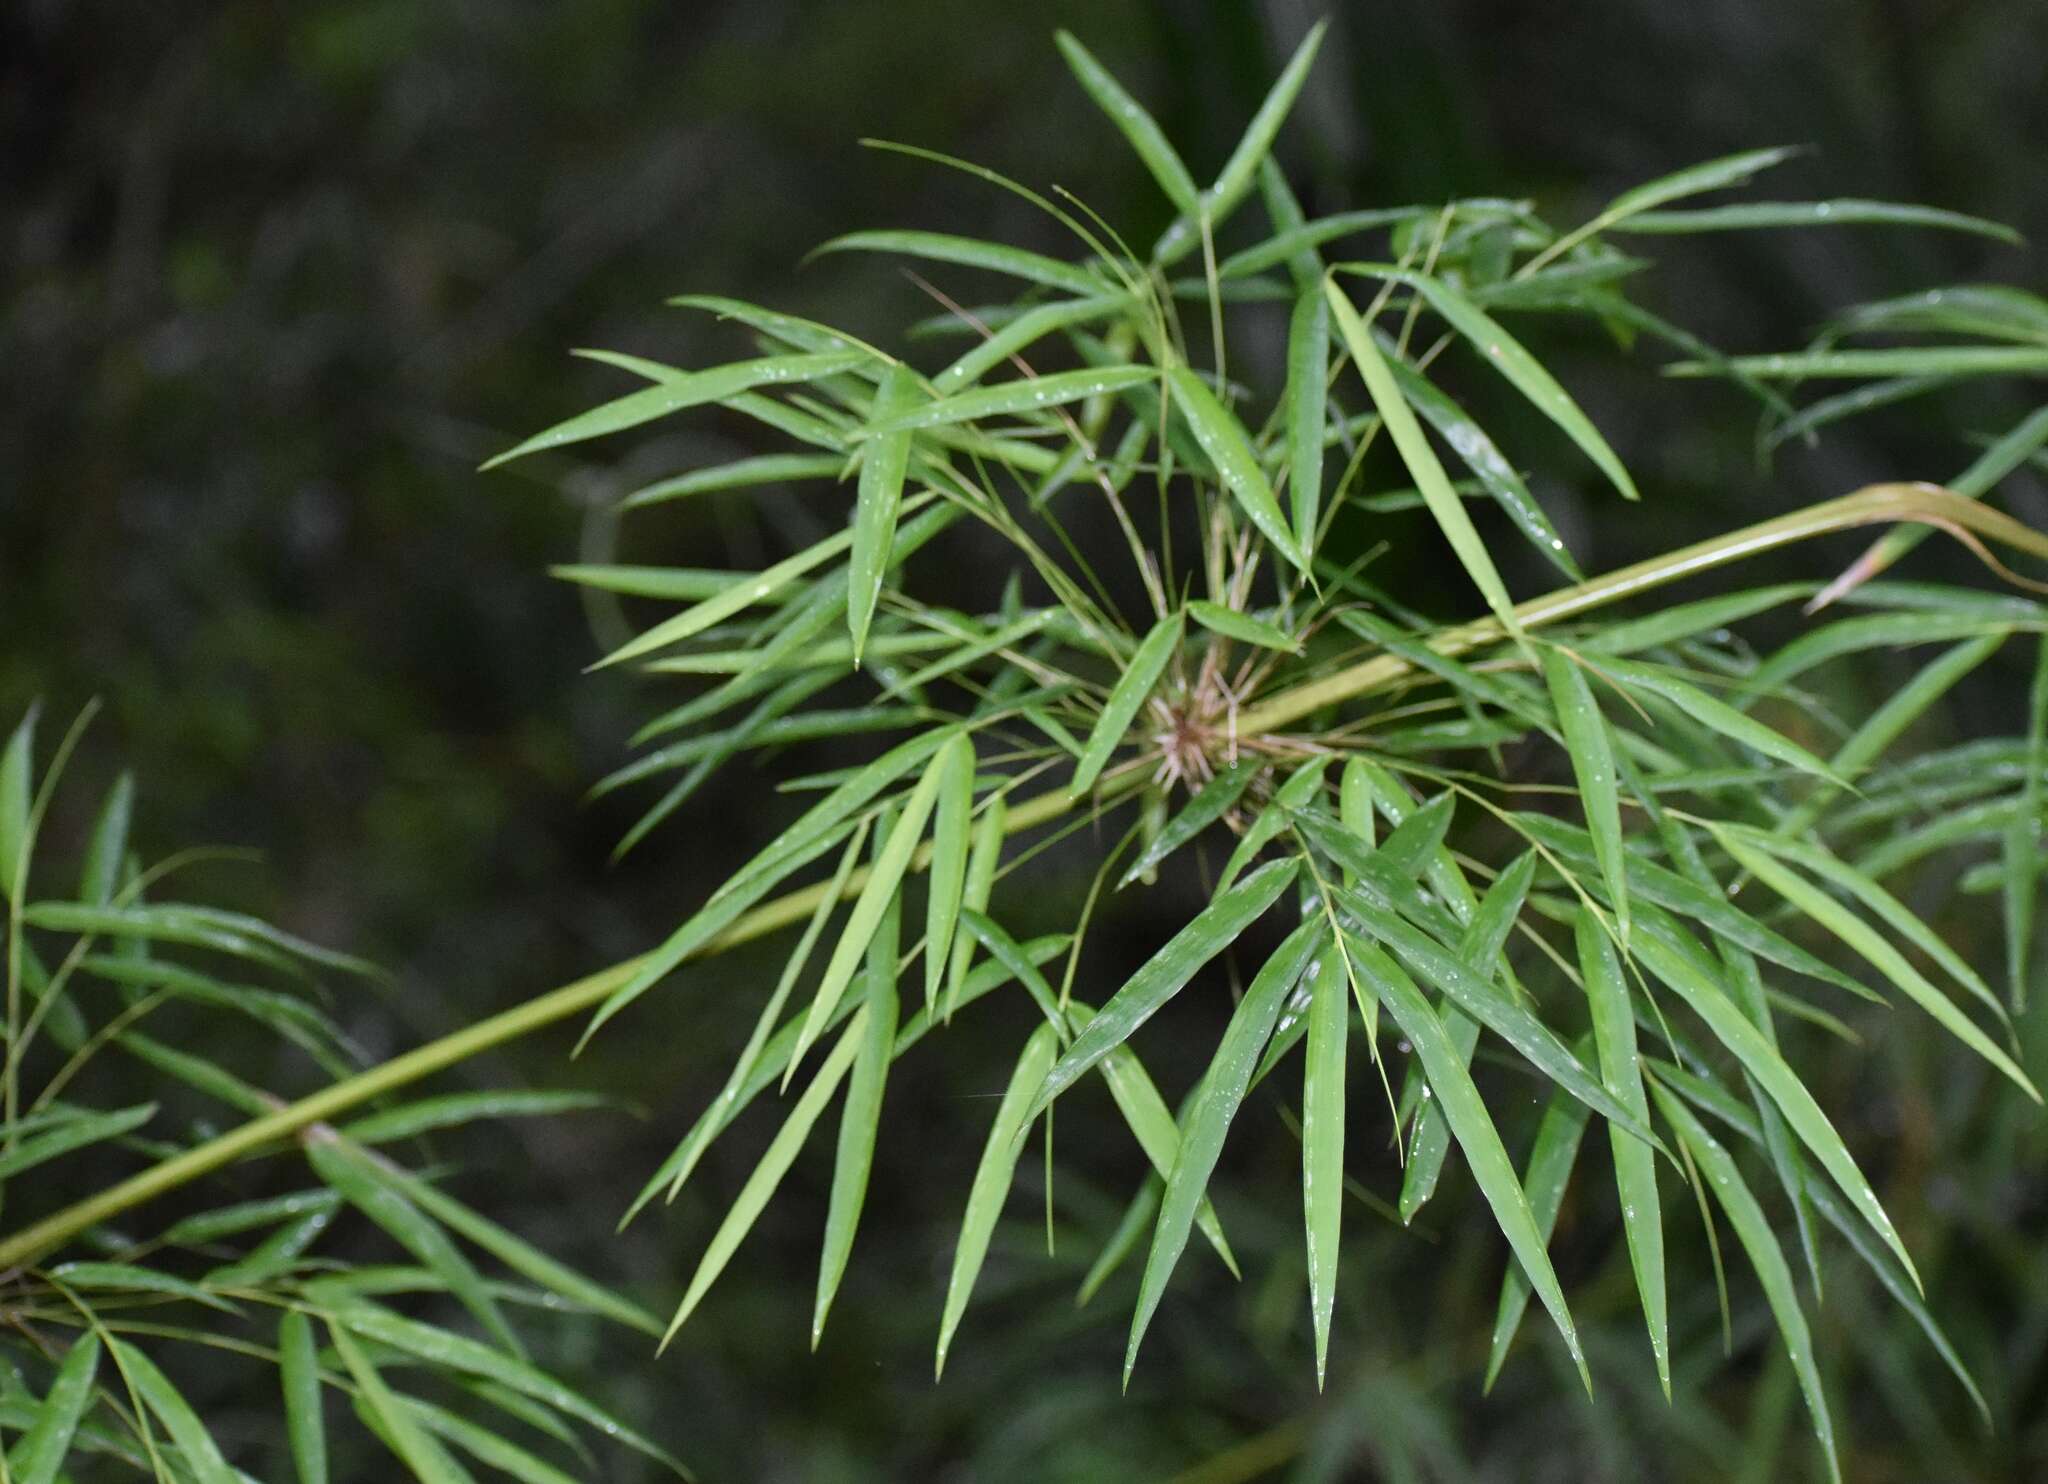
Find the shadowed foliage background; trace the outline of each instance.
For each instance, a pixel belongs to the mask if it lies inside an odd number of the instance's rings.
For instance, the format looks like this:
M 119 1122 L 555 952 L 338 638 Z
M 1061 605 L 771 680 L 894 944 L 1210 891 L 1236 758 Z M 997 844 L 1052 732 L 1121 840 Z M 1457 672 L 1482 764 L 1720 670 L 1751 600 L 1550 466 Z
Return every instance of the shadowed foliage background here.
M 609 856 L 635 805 L 578 802 L 647 708 L 626 680 L 577 673 L 616 633 L 542 567 L 616 547 L 604 506 L 646 470 L 596 454 L 477 477 L 482 457 L 610 392 L 612 374 L 562 355 L 594 343 L 690 364 L 733 353 L 732 332 L 659 306 L 685 289 L 756 299 L 868 333 L 923 312 L 927 300 L 890 265 L 853 254 L 796 266 L 809 246 L 845 229 L 914 224 L 1065 250 L 1018 203 L 911 162 L 858 150 L 863 134 L 930 145 L 1073 191 L 1140 240 L 1165 223 L 1158 194 L 1070 82 L 1049 34 L 1067 24 L 1149 104 L 1197 170 L 1220 159 L 1317 7 L 1300 3 L 876 4 L 227 4 L 149 9 L 29 0 L 0 18 L 0 214 L 6 286 L 0 321 L 0 717 L 44 695 L 62 715 L 93 694 L 109 704 L 81 766 L 102 778 L 124 757 L 142 772 L 145 848 L 209 839 L 261 847 L 266 865 L 211 867 L 208 889 L 399 971 L 344 1016 L 371 1049 L 405 1045 L 643 947 L 744 857 L 769 780 L 710 791 L 617 865 Z M 1477 1394 L 1501 1253 L 1461 1185 L 1413 1229 L 1357 1222 L 1328 1396 L 1318 1404 L 1301 1322 L 1291 1137 L 1270 1110 L 1249 1109 L 1218 1181 L 1241 1246 L 1290 1253 L 1234 1286 L 1194 1263 L 1125 1399 L 1115 1391 L 1125 1301 L 1073 1313 L 1064 1299 L 1092 1250 L 1083 1227 L 1048 1260 L 1020 1200 L 944 1386 L 925 1379 L 954 1207 L 976 1154 L 973 1137 L 932 1139 L 922 1168 L 885 1167 L 835 1325 L 817 1358 L 803 1356 L 824 1167 L 805 1165 L 697 1321 L 658 1366 L 626 1341 L 590 1356 L 625 1409 L 715 1478 L 1154 1477 L 1230 1455 L 1366 1477 L 1631 1478 L 1654 1456 L 1676 1477 L 1797 1477 L 1816 1466 L 1758 1308 L 1721 1365 L 1712 1303 L 1673 1316 L 1699 1366 L 1673 1414 L 1634 1376 L 1632 1313 L 1604 1215 L 1559 1260 L 1621 1281 L 1582 1300 L 1601 1397 L 1578 1403 L 1554 1338 L 1529 1342 L 1486 1403 Z M 2048 12 L 2028 1 L 1537 5 L 1377 0 L 1343 7 L 1281 150 L 1314 211 L 1479 193 L 1534 196 L 1567 220 L 1633 181 L 1765 143 L 1811 144 L 1764 193 L 1909 199 L 1997 218 L 2047 239 Z M 1953 1052 L 1880 1027 L 1874 1051 L 1816 1089 L 1874 1161 L 1953 1334 L 2008 1418 L 2048 1413 L 2048 1131 Z M 730 993 L 773 962 L 744 952 L 707 967 L 571 1067 L 560 1035 L 512 1048 L 465 1078 L 606 1087 L 649 1116 L 528 1124 L 460 1151 L 496 1172 L 506 1222 L 584 1267 L 665 1300 L 766 1134 L 746 1128 L 669 1214 L 606 1237 L 628 1195 L 718 1079 L 752 1012 Z M 1565 341 L 1540 347 L 1638 475 L 1645 513 L 1619 520 L 1587 474 L 1537 488 L 1591 571 L 1881 478 L 1948 476 L 2027 403 L 1991 383 L 1860 422 L 1759 469 L 1748 403 L 1711 383 L 1654 387 Z M 1933 283 L 2041 280 L 2039 248 L 1877 230 L 1662 241 L 1648 302 L 1732 351 L 1785 349 L 1834 307 Z M 1855 1479 L 2020 1478 L 2048 1465 L 2041 1422 L 1986 1436 L 1907 1328 L 1843 1283 L 1818 1320 Z M 623 558 L 750 566 L 772 533 L 742 502 L 705 502 Z M 951 1115 L 1002 1077 L 989 1067 L 907 1065 L 890 1116 Z M 2018 651 L 1958 693 L 1943 724 L 1953 738 L 2013 723 Z M 1174 918 L 1169 892 L 1111 909 L 1098 956 L 1133 966 Z M 667 467 L 745 452 L 753 432 L 706 418 L 641 450 Z M 1998 960 L 1996 918 L 1964 901 L 1936 923 L 1987 967 Z M 1054 922 L 1087 886 L 1053 859 L 1018 892 Z M 1782 558 L 1792 575 L 1828 576 L 1862 544 L 1852 538 Z M 1407 597 L 1445 609 L 1462 590 L 1416 562 L 1400 573 Z M 932 580 L 966 602 L 996 585 L 968 561 Z M 1911 573 L 1967 576 L 1967 558 L 1928 544 Z M 1176 1089 L 1199 1071 L 1200 1039 L 1156 1069 Z M 2040 480 L 2013 482 L 2015 512 L 2048 525 Z M 1093 1235 L 1115 1218 L 1129 1171 L 1103 1182 Z M 769 765 L 801 772 L 843 760 L 814 744 Z M 2048 1071 L 2037 1012 L 2026 1065 Z

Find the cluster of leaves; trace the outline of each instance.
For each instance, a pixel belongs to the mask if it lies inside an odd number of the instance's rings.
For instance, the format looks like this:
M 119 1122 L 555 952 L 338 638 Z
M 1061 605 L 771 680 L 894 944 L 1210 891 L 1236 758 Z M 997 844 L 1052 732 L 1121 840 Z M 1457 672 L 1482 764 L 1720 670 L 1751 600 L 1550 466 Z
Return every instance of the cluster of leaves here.
M 1628 352 L 1644 341 L 1679 352 L 1667 372 L 1723 376 L 1760 400 L 1776 440 L 1959 376 L 2042 369 L 2042 306 L 2003 289 L 1958 289 L 1852 312 L 1808 354 L 1730 359 L 1627 296 L 1648 261 L 1621 246 L 1658 234 L 1861 222 L 2003 234 L 1994 223 L 1871 201 L 1673 205 L 1749 181 L 1783 150 L 1720 159 L 1638 187 L 1566 231 L 1518 201 L 1477 198 L 1306 219 L 1270 155 L 1320 34 L 1297 52 L 1212 184 L 1201 186 L 1144 109 L 1070 36 L 1059 41 L 1081 85 L 1141 157 L 1178 216 L 1144 254 L 1070 198 L 1048 198 L 975 165 L 909 150 L 1034 202 L 1078 241 L 1074 260 L 929 231 L 860 231 L 822 250 L 887 252 L 1022 283 L 1007 302 L 942 304 L 912 338 L 964 347 L 933 372 L 835 329 L 752 304 L 694 295 L 676 302 L 747 326 L 757 354 L 703 371 L 589 351 L 647 385 L 519 444 L 502 462 L 714 406 L 773 428 L 796 448 L 662 478 L 625 497 L 624 510 L 809 480 L 844 527 L 757 572 L 600 564 L 558 569 L 592 590 L 680 605 L 601 661 L 656 677 L 713 677 L 645 724 L 646 752 L 599 787 L 668 784 L 625 840 L 630 848 L 739 755 L 813 737 L 898 734 L 868 765 L 783 786 L 820 796 L 608 995 L 592 1031 L 745 922 L 802 928 L 724 1088 L 638 1197 L 674 1196 L 723 1129 L 824 1050 L 711 1240 L 667 1331 L 672 1336 L 719 1274 L 844 1086 L 813 1326 L 823 1327 L 856 1235 L 893 1059 L 1013 979 L 1040 1012 L 991 1119 L 961 1223 L 936 1348 L 943 1367 L 1030 1131 L 1069 1088 L 1100 1075 L 1149 1170 L 1083 1289 L 1146 1249 L 1125 1374 L 1193 1230 L 1236 1269 L 1207 1186 L 1248 1090 L 1277 1072 L 1297 1085 L 1310 1310 L 1321 1374 L 1336 1283 L 1354 1083 L 1380 1088 L 1405 1162 L 1399 1212 L 1420 1209 L 1457 1151 L 1509 1248 L 1489 1371 L 1498 1372 L 1532 1295 L 1586 1370 L 1547 1241 L 1593 1114 L 1601 1117 L 1651 1354 L 1669 1394 L 1665 1205 L 1674 1179 L 1720 1210 L 1759 1279 L 1831 1469 L 1835 1436 L 1782 1227 L 1788 1219 L 1815 1290 L 1829 1227 L 1913 1316 L 1974 1397 L 1975 1385 L 1922 1302 L 1913 1261 L 1864 1173 L 1779 1040 L 1786 1019 L 1846 1035 L 1826 996 L 1901 996 L 2034 1098 L 2001 997 L 1881 882 L 1928 851 L 1995 838 L 2004 854 L 1972 884 L 2005 892 L 2015 1004 L 2032 940 L 2048 667 L 2037 669 L 2030 735 L 1892 762 L 1901 733 L 2008 640 L 2048 630 L 2048 608 L 2023 597 L 1869 580 L 1927 526 L 2048 556 L 2048 541 L 1978 501 L 2048 439 L 2048 410 L 2012 429 L 1948 486 L 1880 486 L 1589 581 L 1517 465 L 1466 407 L 1500 385 L 1564 434 L 1621 499 L 1639 498 L 1629 469 L 1505 319 L 1577 316 Z M 1125 983 L 1091 1005 L 1075 994 L 1089 914 L 1102 889 L 1147 881 L 1225 832 L 1232 841 L 1202 910 Z M 1907 523 L 1839 584 L 1738 588 L 1617 621 L 1598 610 L 1759 550 L 1848 526 Z M 1337 558 L 1378 515 L 1425 509 L 1488 612 L 1453 624 L 1414 610 Z M 1038 851 L 1117 810 L 1130 813 L 1071 932 L 1021 943 L 996 920 L 996 885 Z M 1263 951 L 1203 1075 L 1175 1110 L 1140 1061 L 1135 1033 L 1213 963 Z M 919 601 L 895 574 L 962 522 L 991 531 L 1014 565 L 992 611 L 965 613 Z M 1950 646 L 1866 718 L 1837 718 L 1809 687 L 1818 666 L 1932 641 Z M 1517 605 L 1468 506 L 1488 501 L 1569 585 Z M 1284 317 L 1286 383 L 1270 396 L 1232 380 L 1227 326 Z M 1481 1080 L 1498 1063 L 1550 1090 L 1519 1165 Z M 1730 627 L 1798 601 L 1856 609 L 1760 657 Z M 1799 411 L 1778 384 L 1814 375 L 1887 378 Z M 1932 334 L 2001 341 L 1840 350 L 1841 336 Z M 1365 481 L 1391 451 L 1401 484 L 1375 493 Z M 1090 560 L 1104 529 L 1128 572 Z
M 247 1180 L 217 1179 L 161 1228 L 144 1235 L 102 1222 L 83 1232 L 89 1254 L 0 1273 L 1 1476 L 22 1484 L 134 1474 L 188 1484 L 233 1484 L 248 1441 L 224 1430 L 221 1377 L 249 1367 L 274 1369 L 296 1478 L 322 1484 L 330 1475 L 329 1420 L 338 1398 L 413 1476 L 441 1484 L 471 1479 L 474 1464 L 535 1484 L 560 1484 L 597 1463 L 576 1429 L 585 1427 L 682 1470 L 660 1447 L 534 1361 L 509 1313 L 521 1309 L 588 1315 L 657 1334 L 658 1324 L 638 1306 L 565 1266 L 447 1192 L 448 1166 L 403 1161 L 400 1151 L 431 1153 L 436 1132 L 483 1119 L 560 1114 L 602 1101 L 582 1092 L 504 1091 L 393 1099 L 351 1121 L 250 1142 L 247 1154 L 273 1156 L 272 1193 L 249 1199 Z M 258 919 L 165 896 L 174 881 L 218 852 L 188 851 L 145 865 L 129 842 L 136 788 L 125 774 L 107 792 L 88 836 L 72 896 L 55 896 L 36 842 L 87 713 L 37 776 L 33 711 L 0 752 L 0 889 L 6 900 L 6 1052 L 0 1137 L 0 1191 L 10 1216 L 94 1189 L 111 1162 L 143 1155 L 159 1163 L 139 1180 L 166 1189 L 224 1112 L 260 1124 L 285 1104 L 214 1053 L 240 1027 L 293 1052 L 316 1075 L 343 1080 L 366 1060 L 323 1005 L 323 978 L 361 986 L 377 974 L 369 964 L 292 936 Z M 334 1468 L 348 1478 L 379 1467 L 337 1444 Z M 399 1260 L 362 1260 L 379 1231 Z

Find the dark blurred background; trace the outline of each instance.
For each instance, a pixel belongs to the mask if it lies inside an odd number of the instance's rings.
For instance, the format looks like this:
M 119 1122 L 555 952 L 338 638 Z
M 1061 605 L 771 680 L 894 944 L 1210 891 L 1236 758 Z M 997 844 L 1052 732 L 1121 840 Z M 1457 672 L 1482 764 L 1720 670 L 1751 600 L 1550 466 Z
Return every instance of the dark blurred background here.
M 735 331 L 660 305 L 678 291 L 729 293 L 883 335 L 929 306 L 889 264 L 853 256 L 798 261 L 835 232 L 890 224 L 970 231 L 1066 252 L 1038 217 L 970 180 L 857 147 L 861 135 L 932 145 L 1077 194 L 1141 241 L 1165 221 L 1155 189 L 1066 75 L 1050 33 L 1067 24 L 1154 110 L 1200 176 L 1215 169 L 1319 5 L 1110 0 L 1068 4 L 344 0 L 144 6 L 17 0 L 0 14 L 0 720 L 44 696 L 61 717 L 93 695 L 108 705 L 77 766 L 90 779 L 137 767 L 149 849 L 208 840 L 261 847 L 263 867 L 209 867 L 203 890 L 396 966 L 399 988 L 358 1008 L 353 1026 L 373 1048 L 404 1046 L 645 947 L 780 815 L 769 777 L 740 770 L 620 863 L 608 859 L 635 801 L 580 802 L 653 703 L 627 680 L 578 674 L 598 650 L 589 613 L 543 567 L 587 555 L 747 565 L 763 539 L 734 504 L 695 504 L 623 546 L 603 507 L 647 472 L 745 451 L 757 434 L 710 418 L 635 446 L 478 476 L 479 460 L 619 385 L 566 349 L 599 344 L 689 365 L 739 352 Z M 1318 1407 L 1304 1331 L 1286 1135 L 1269 1113 L 1224 1214 L 1284 1261 L 1228 1292 L 1208 1273 L 1164 1320 L 1128 1400 L 1115 1395 L 1127 1292 L 1067 1318 L 1065 1294 L 1129 1187 L 1071 1190 L 1076 1239 L 1034 1266 L 1024 1199 L 943 1388 L 924 1379 L 948 1241 L 975 1151 L 999 1048 L 977 1075 L 909 1072 L 891 1098 L 944 1111 L 951 1129 L 878 1189 L 892 1223 L 865 1236 L 823 1352 L 804 1354 L 822 1174 L 808 1165 L 666 1361 L 628 1360 L 606 1384 L 712 1478 L 1155 1478 L 1246 1443 L 1328 1460 L 1332 1477 L 1401 1476 L 1388 1436 L 1451 1477 L 1727 1477 L 1753 1436 L 1786 1433 L 1782 1478 L 1815 1468 L 1784 1370 L 1753 1340 L 1724 1365 L 1711 1311 L 1680 1316 L 1696 1360 L 1682 1421 L 1629 1401 L 1635 1322 L 1618 1288 L 1588 1302 L 1621 1395 L 1585 1405 L 1539 1340 L 1485 1404 L 1475 1389 L 1501 1253 L 1459 1233 L 1472 1193 L 1448 1188 L 1422 1234 L 1366 1230 L 1350 1267 L 1331 1395 Z M 1479 193 L 1533 196 L 1558 220 L 1678 165 L 1767 143 L 1812 146 L 1757 193 L 1904 198 L 1997 218 L 2048 239 L 2048 7 L 2035 0 L 1591 0 L 1575 5 L 1377 0 L 1344 6 L 1280 151 L 1314 211 Z M 569 1066 L 560 1034 L 512 1048 L 465 1079 L 600 1084 L 646 1106 L 648 1119 L 520 1129 L 493 1157 L 511 1224 L 658 1302 L 671 1297 L 765 1133 L 734 1137 L 676 1209 L 612 1241 L 604 1231 L 722 1074 L 769 959 L 735 955 Z M 1576 464 L 1537 486 L 1591 571 L 1879 477 L 1945 477 L 2026 404 L 1994 386 L 1864 422 L 1759 469 L 1751 404 L 1719 385 L 1645 386 L 1646 367 L 1568 340 L 1545 351 L 1638 473 L 1656 516 L 1626 522 Z M 2039 287 L 2041 256 L 1964 236 L 1860 230 L 1674 241 L 1643 297 L 1728 350 L 1791 349 L 1834 307 L 1919 286 L 1989 277 Z M 1908 1351 L 1893 1389 L 1857 1368 L 1838 1381 L 1856 1478 L 2017 1478 L 2048 1465 L 2036 1430 L 1983 1436 L 1937 1371 Z M 1959 1344 L 2019 1417 L 2041 1393 L 2048 1269 L 2033 1263 L 2030 1320 L 1962 1307 Z M 1894 1043 L 1834 1087 L 1867 1138 L 1933 1114 L 1955 1065 Z M 2041 1124 L 1997 1113 L 2006 1158 L 2034 1171 L 2006 1206 L 2022 1249 L 2043 1239 Z M 2017 656 L 1951 719 L 1958 734 L 2002 720 Z M 1110 914 L 1137 954 L 1172 900 Z M 1848 1284 L 1820 1321 L 1830 1344 L 1864 1324 Z M 1908 1193 L 1907 1223 L 1938 1252 L 1940 1216 Z M 1845 543 L 1785 568 L 1823 576 L 1856 548 Z M 1929 544 L 1915 575 L 1967 570 Z M 1579 1277 L 1616 1276 L 1604 1236 Z M 834 765 L 816 748 L 771 769 Z

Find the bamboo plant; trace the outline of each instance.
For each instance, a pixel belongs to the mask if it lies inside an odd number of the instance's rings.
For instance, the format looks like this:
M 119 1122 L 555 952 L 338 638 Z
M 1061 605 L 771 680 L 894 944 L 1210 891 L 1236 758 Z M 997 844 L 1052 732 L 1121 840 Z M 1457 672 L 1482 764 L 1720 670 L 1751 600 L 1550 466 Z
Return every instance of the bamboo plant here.
M 293 1439 L 318 1435 L 304 1396 L 340 1387 L 419 1478 L 446 1478 L 443 1437 L 517 1473 L 460 1421 L 388 1390 L 377 1362 L 421 1337 L 363 1292 L 285 1266 L 173 1277 L 174 1229 L 119 1263 L 44 1264 L 154 1197 L 296 1138 L 323 1183 L 307 1210 L 359 1206 L 496 1345 L 438 1330 L 436 1358 L 578 1418 L 593 1413 L 511 1379 L 518 1343 L 450 1231 L 549 1292 L 632 1325 L 646 1317 L 369 1149 L 371 1129 L 424 1127 L 434 1100 L 332 1122 L 502 1041 L 581 1014 L 585 1040 L 688 982 L 690 962 L 774 932 L 790 946 L 719 1091 L 624 1210 L 675 1199 L 721 1134 L 749 1114 L 777 1130 L 704 1246 L 658 1343 L 675 1341 L 808 1142 L 834 1141 L 811 1339 L 823 1331 L 855 1245 L 871 1166 L 897 1156 L 887 1097 L 894 1063 L 927 1041 L 1002 1060 L 1003 1095 L 939 1134 L 978 1147 L 934 1342 L 938 1372 L 958 1338 L 1026 1143 L 1071 1091 L 1099 1081 L 1132 1148 L 1133 1203 L 1095 1265 L 1139 1268 L 1124 1379 L 1182 1261 L 1239 1266 L 1211 1180 L 1233 1121 L 1254 1095 L 1298 1115 L 1309 1364 L 1325 1374 L 1346 1220 L 1347 1141 L 1393 1139 L 1403 1156 L 1395 1209 L 1412 1219 L 1454 1164 L 1467 1171 L 1499 1230 L 1502 1279 L 1487 1380 L 1504 1365 L 1532 1298 L 1593 1386 L 1549 1239 L 1569 1184 L 1612 1181 L 1650 1362 L 1670 1395 L 1668 1227 L 1713 1210 L 1767 1301 L 1830 1472 L 1839 1452 L 1806 1309 L 1830 1230 L 1918 1322 L 1972 1398 L 1977 1387 L 1922 1299 L 1913 1254 L 1804 1073 L 1852 1000 L 1895 1002 L 2039 1102 L 2011 1035 L 2033 950 L 2048 659 L 2036 661 L 2028 733 L 1905 758 L 1894 744 L 1968 674 L 2048 623 L 2012 560 L 2048 557 L 2048 541 L 1987 499 L 2048 441 L 2048 408 L 2018 422 L 1942 483 L 1901 480 L 1814 501 L 1788 490 L 1781 515 L 1618 570 L 1588 577 L 1536 492 L 1575 480 L 1619 520 L 1658 501 L 1518 330 L 1574 320 L 1644 367 L 1642 396 L 1672 395 L 1660 376 L 1721 378 L 1756 401 L 1767 447 L 1963 378 L 2048 371 L 2048 304 L 2016 290 L 1968 285 L 1848 311 L 1805 352 L 1728 357 L 1636 302 L 1658 235 L 1852 224 L 2010 236 L 1992 222 L 1872 201 L 1719 201 L 1786 157 L 1765 148 L 1677 171 L 1560 228 L 1523 201 L 1483 198 L 1306 216 L 1272 154 L 1318 46 L 1312 31 L 1207 185 L 1079 40 L 1058 37 L 1079 86 L 1144 163 L 1173 220 L 1143 247 L 1076 201 L 927 150 L 886 145 L 1030 202 L 1072 245 L 1064 256 L 923 230 L 856 231 L 820 251 L 890 254 L 938 277 L 932 314 L 891 347 L 763 306 L 699 294 L 674 301 L 747 339 L 746 357 L 696 370 L 594 350 L 632 389 L 508 449 L 492 466 L 698 414 L 754 423 L 770 452 L 675 472 L 623 498 L 629 521 L 794 486 L 828 534 L 752 572 L 611 563 L 561 567 L 556 576 L 656 615 L 597 664 L 636 672 L 662 700 L 600 792 L 651 791 L 623 849 L 673 820 L 738 758 L 791 742 L 874 736 L 865 763 L 796 779 L 774 836 L 649 952 L 288 1103 L 170 1057 L 152 1064 L 251 1116 L 0 1239 L 0 1264 L 36 1315 L 47 1397 L 16 1396 L 17 1476 L 47 1480 L 70 1445 L 163 1428 L 182 1476 L 207 1477 L 212 1455 L 90 1290 L 175 1299 L 275 1305 Z M 19 1107 L 16 1046 L 135 1047 L 139 996 L 224 996 L 151 945 L 353 969 L 250 925 L 143 901 L 150 879 L 100 840 L 75 900 L 32 898 L 24 881 L 38 817 L 25 727 L 0 780 L 0 860 L 10 863 L 8 1150 L 69 1150 L 54 1093 Z M 1990 843 L 2007 947 L 2002 985 L 1965 960 L 1886 884 L 1933 853 Z M 1167 876 L 1199 880 L 1205 903 L 1121 983 L 1102 980 L 1087 949 L 1096 903 Z M 1004 879 L 1054 848 L 1086 861 L 1087 907 L 1049 937 L 1012 932 Z M 1376 532 L 1421 510 L 1430 540 L 1402 560 L 1443 563 L 1468 603 L 1450 618 L 1417 611 L 1370 564 Z M 1865 526 L 1877 543 L 1835 582 L 1742 586 L 1741 563 L 1766 551 Z M 1838 718 L 1817 697 L 1828 667 L 1929 644 L 1942 648 L 1869 715 Z M 1192 997 L 1224 996 L 1229 1020 L 1192 1087 L 1161 1086 L 1143 1058 Z M 1887 570 L 1933 529 L 1975 552 L 2003 591 L 1902 582 Z M 1002 572 L 995 601 L 969 612 L 918 597 L 920 566 L 951 549 Z M 1555 427 L 1539 471 L 1480 423 L 1479 405 Z M 1028 995 L 1035 1019 L 1021 1044 L 991 1049 L 978 1002 Z M 1804 604 L 1796 638 L 1758 655 L 1743 627 Z M 128 997 L 97 1033 L 66 1026 L 101 981 Z M 1286 349 L 1277 386 L 1253 381 L 1260 335 Z M 276 1242 L 306 1216 L 280 1205 L 249 1217 Z M 70 1128 L 114 1140 L 122 1114 L 76 1111 Z M 1533 1119 L 1500 1091 L 1532 1080 L 1544 1091 Z M 1595 1116 L 1612 1159 L 1578 1167 Z M 1800 388 L 1821 377 L 1857 384 L 1799 406 Z M 1708 596 L 1669 601 L 1666 586 L 1712 574 Z M 1556 585 L 1519 598 L 1509 578 L 1537 569 Z M 103 1342 L 122 1378 L 93 1380 Z

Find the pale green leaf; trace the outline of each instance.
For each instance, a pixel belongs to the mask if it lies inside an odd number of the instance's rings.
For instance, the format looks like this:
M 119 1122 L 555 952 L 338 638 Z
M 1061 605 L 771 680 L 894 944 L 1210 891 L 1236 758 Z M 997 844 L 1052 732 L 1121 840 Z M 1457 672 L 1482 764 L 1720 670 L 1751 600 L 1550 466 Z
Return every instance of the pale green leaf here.
M 1180 645 L 1183 627 L 1181 614 L 1177 611 L 1158 621 L 1138 646 L 1107 699 L 1066 788 L 1070 799 L 1088 793 Z

